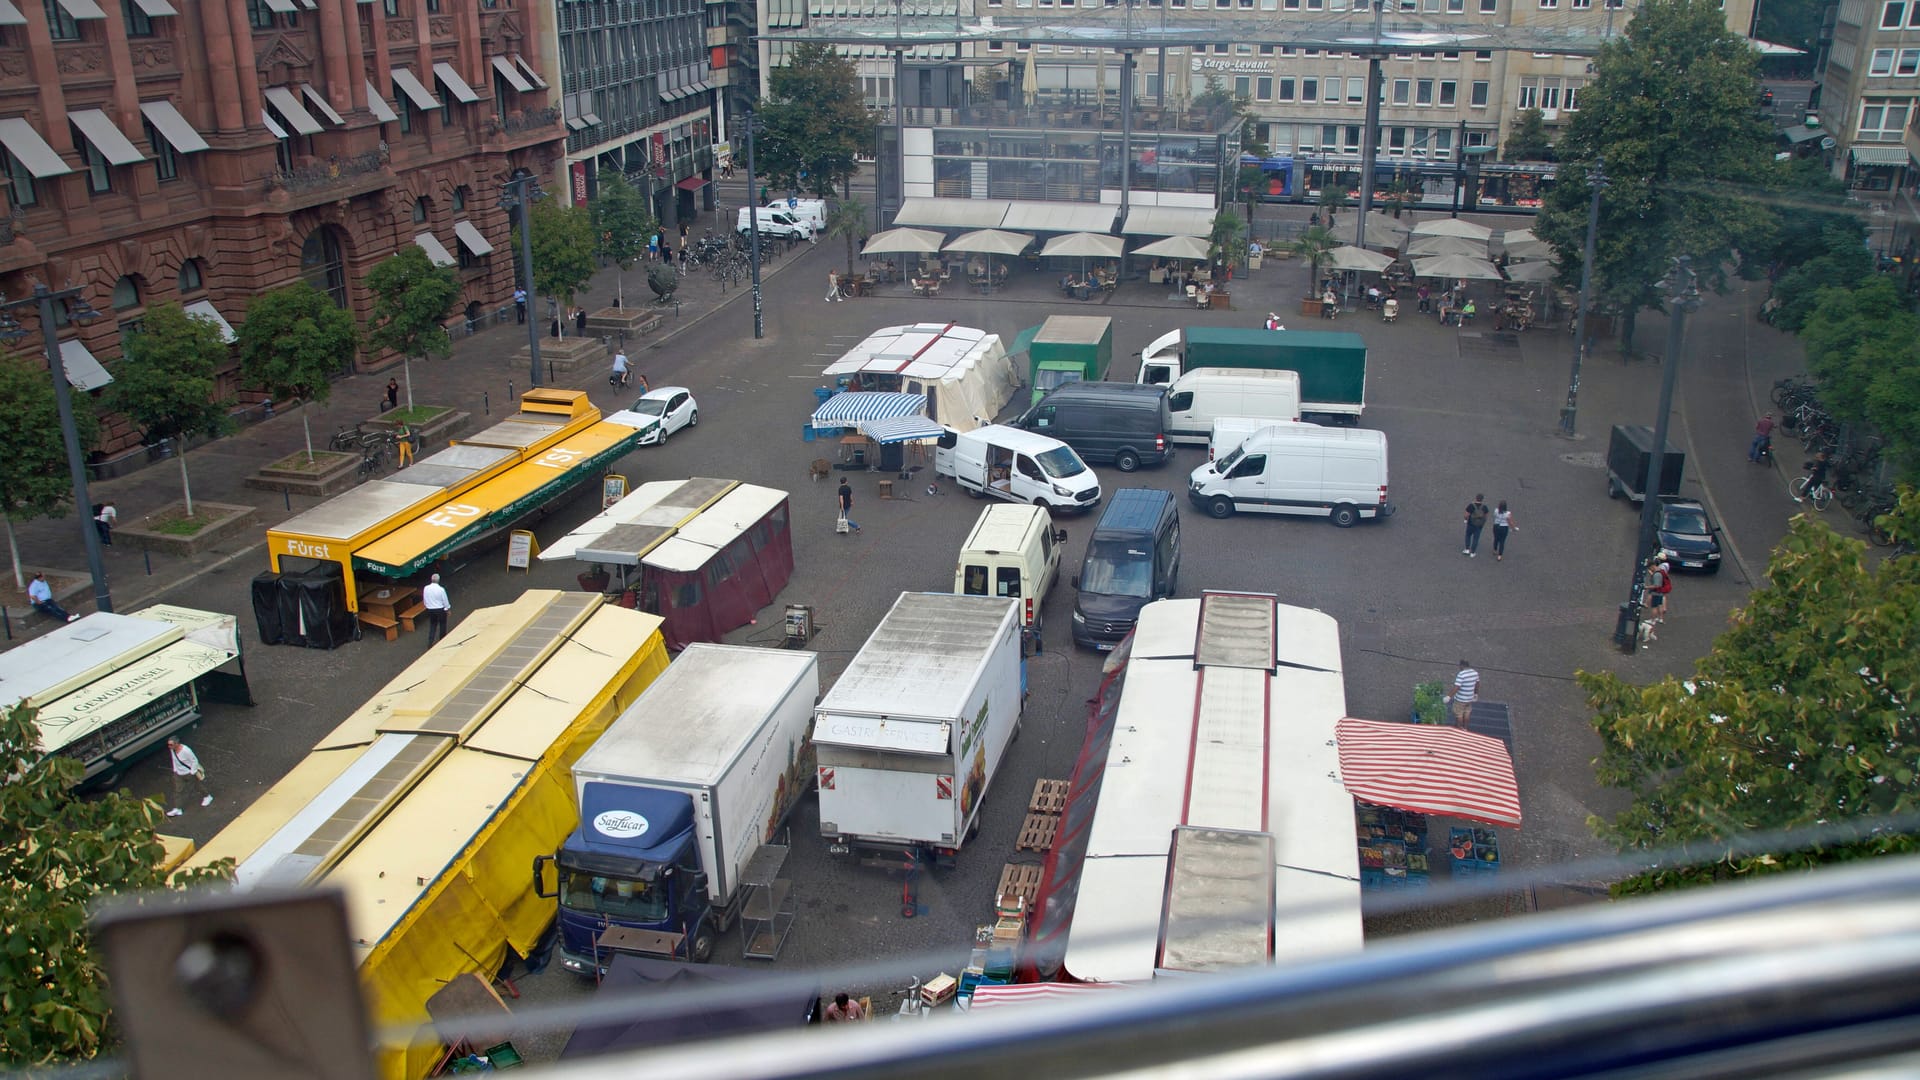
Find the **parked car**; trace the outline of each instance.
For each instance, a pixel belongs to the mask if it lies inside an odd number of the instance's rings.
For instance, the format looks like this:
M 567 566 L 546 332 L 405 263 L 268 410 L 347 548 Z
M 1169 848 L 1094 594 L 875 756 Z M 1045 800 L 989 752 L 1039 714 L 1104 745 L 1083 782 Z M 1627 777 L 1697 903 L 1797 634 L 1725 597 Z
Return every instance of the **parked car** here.
M 1720 530 L 1701 503 L 1694 499 L 1664 496 L 1660 500 L 1656 525 L 1658 542 L 1662 552 L 1674 567 L 1716 574 L 1721 565 L 1722 555 L 1718 539 Z
M 664 386 L 650 390 L 635 402 L 630 411 L 639 415 L 657 418 L 657 422 L 645 430 L 640 445 L 663 444 L 669 436 L 680 429 L 698 426 L 698 406 L 689 388 L 675 386 Z

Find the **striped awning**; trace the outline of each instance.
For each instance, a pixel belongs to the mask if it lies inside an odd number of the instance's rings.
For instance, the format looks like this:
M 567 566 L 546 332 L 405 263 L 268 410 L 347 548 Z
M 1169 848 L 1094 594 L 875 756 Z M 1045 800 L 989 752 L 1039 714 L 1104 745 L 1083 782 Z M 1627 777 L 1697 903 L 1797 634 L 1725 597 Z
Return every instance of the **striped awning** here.
M 1336 727 L 1340 769 L 1345 787 L 1356 799 L 1403 810 L 1472 820 L 1499 826 L 1520 826 L 1521 811 L 1511 757 L 1504 743 L 1451 726 L 1384 722 L 1343 718 Z
M 859 428 L 863 422 L 924 414 L 928 402 L 924 395 L 898 392 L 855 391 L 836 394 L 818 407 L 812 415 L 812 426 L 816 429 Z
M 875 443 L 884 444 L 898 443 L 940 437 L 946 430 L 944 426 L 922 415 L 911 415 L 861 422 L 858 429 Z
M 1028 1005 L 1083 998 L 1088 994 L 1105 991 L 1132 989 L 1131 985 L 1124 983 L 1034 983 L 1030 984 L 997 985 L 984 984 L 975 988 L 970 999 L 970 1011 L 1010 1005 Z

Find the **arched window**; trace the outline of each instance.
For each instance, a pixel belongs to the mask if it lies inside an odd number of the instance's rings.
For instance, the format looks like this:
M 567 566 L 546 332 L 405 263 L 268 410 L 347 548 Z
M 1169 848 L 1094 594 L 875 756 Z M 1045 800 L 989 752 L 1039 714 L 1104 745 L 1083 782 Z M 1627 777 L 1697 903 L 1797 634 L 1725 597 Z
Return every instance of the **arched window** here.
M 414 201 L 412 208 L 412 223 L 417 224 L 426 224 L 430 218 L 432 207 L 430 198 L 424 196 Z
M 132 276 L 122 276 L 116 282 L 112 293 L 111 304 L 116 311 L 139 307 L 142 302 L 138 281 Z
M 199 259 L 189 259 L 182 262 L 179 272 L 177 284 L 178 292 L 183 295 L 189 295 L 201 291 L 204 287 L 203 271 Z
M 347 286 L 343 254 L 335 231 L 329 227 L 321 227 L 309 235 L 303 245 L 301 261 L 301 278 L 331 298 L 338 307 L 347 308 Z

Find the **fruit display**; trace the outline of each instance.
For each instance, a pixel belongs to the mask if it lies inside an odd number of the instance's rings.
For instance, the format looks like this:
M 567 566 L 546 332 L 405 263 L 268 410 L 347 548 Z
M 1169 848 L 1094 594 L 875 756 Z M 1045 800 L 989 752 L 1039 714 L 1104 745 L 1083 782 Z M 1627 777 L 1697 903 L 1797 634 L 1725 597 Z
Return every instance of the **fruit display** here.
M 1396 889 L 1425 887 L 1429 881 L 1428 828 L 1426 816 L 1364 803 L 1356 803 L 1356 824 L 1362 887 L 1366 889 Z
M 1458 875 L 1496 873 L 1500 867 L 1498 836 L 1494 829 L 1455 827 L 1450 829 L 1448 846 L 1453 874 Z

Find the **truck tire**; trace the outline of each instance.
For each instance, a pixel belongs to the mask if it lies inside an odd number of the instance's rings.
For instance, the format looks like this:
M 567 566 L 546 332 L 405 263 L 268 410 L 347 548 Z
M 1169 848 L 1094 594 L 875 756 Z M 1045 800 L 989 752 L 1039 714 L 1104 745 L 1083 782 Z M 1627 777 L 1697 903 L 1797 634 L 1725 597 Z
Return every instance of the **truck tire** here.
M 1217 519 L 1225 519 L 1231 517 L 1235 511 L 1232 500 L 1222 494 L 1211 499 L 1207 506 L 1208 514 Z
M 690 961 L 696 963 L 706 963 L 711 960 L 715 946 L 716 936 L 712 927 L 703 923 L 695 935 L 689 951 Z
M 1115 465 L 1118 470 L 1123 473 L 1132 473 L 1140 467 L 1140 459 L 1138 454 L 1130 449 L 1122 449 L 1116 454 Z
M 1360 519 L 1357 509 L 1350 504 L 1341 504 L 1334 508 L 1330 516 L 1330 520 L 1336 527 L 1344 529 L 1353 527 Z
M 985 497 L 985 493 L 983 489 L 969 486 L 963 484 L 961 486 L 971 498 L 977 499 L 981 499 Z

